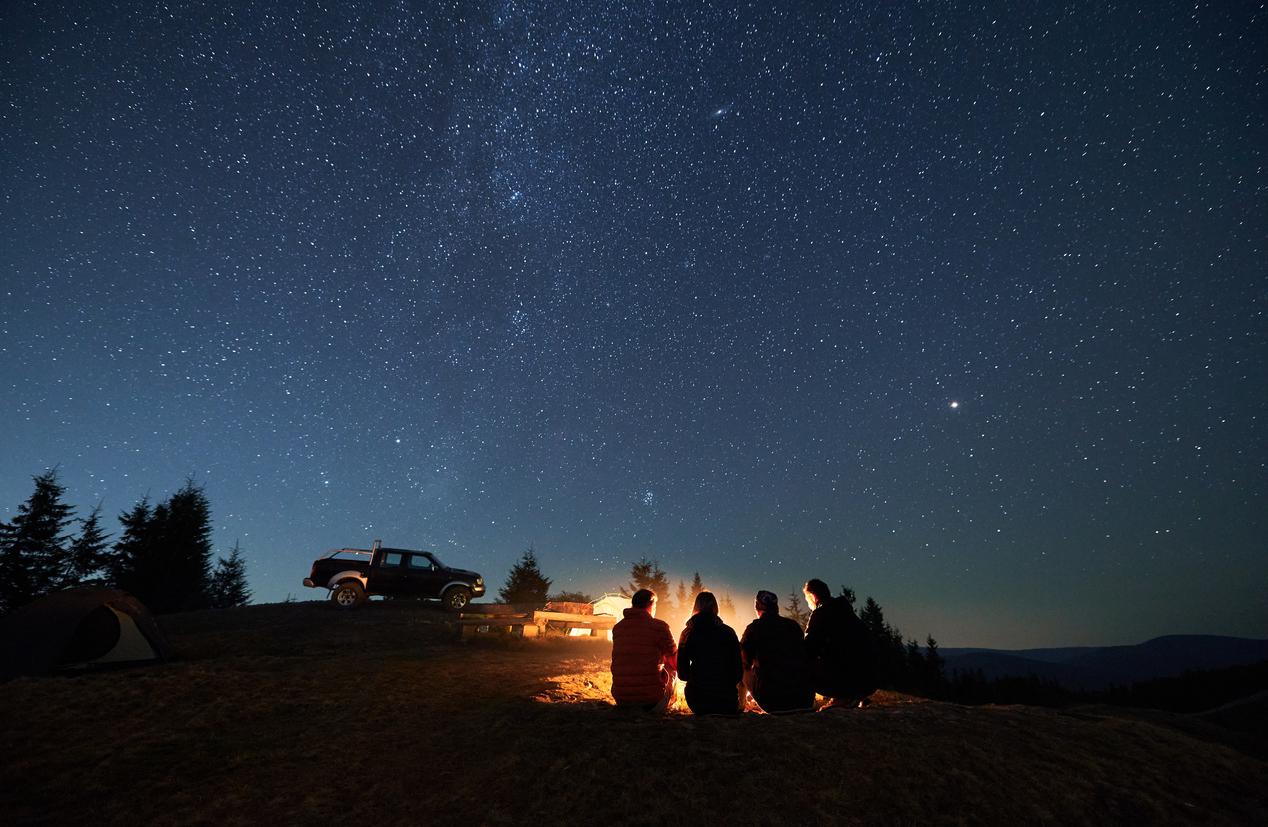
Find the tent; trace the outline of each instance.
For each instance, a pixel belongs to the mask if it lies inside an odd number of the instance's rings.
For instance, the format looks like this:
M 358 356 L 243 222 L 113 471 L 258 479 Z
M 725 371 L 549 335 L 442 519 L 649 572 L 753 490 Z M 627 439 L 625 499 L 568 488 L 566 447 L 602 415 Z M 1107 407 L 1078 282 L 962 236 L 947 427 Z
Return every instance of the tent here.
M 609 615 L 621 618 L 625 609 L 630 607 L 630 597 L 619 593 L 605 593 L 592 603 L 594 615 Z
M 101 588 L 80 587 L 48 594 L 17 610 L 0 621 L 0 681 L 23 675 L 40 675 L 62 671 L 73 671 L 157 662 L 167 657 L 169 649 L 151 614 L 139 601 L 125 592 Z

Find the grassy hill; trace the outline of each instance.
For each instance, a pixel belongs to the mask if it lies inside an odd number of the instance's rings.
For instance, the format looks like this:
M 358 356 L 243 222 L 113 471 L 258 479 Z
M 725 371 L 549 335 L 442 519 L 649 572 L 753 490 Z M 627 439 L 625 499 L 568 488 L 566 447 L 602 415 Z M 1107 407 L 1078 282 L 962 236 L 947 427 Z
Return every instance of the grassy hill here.
M 454 641 L 442 613 L 414 604 L 373 604 L 349 615 L 325 604 L 299 603 L 161 617 L 178 658 L 159 667 L 71 677 L 23 679 L 0 685 L 0 730 L 8 741 L 0 759 L 0 805 L 8 823 L 304 824 L 340 819 L 379 824 L 680 824 L 700 819 L 729 824 L 1113 822 L 1268 823 L 1268 763 L 1239 746 L 1234 710 L 1218 721 L 1191 716 L 1131 715 L 1104 708 L 1062 711 L 1023 707 L 965 707 L 882 693 L 870 709 L 783 716 L 700 718 L 678 713 L 662 719 L 616 709 L 607 703 L 609 643 L 584 639 Z

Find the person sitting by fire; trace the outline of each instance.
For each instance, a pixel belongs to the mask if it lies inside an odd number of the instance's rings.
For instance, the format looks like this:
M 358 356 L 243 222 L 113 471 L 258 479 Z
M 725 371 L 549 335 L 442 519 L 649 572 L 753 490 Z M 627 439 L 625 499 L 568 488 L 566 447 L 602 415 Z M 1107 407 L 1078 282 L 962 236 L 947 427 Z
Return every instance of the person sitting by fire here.
M 744 682 L 755 702 L 763 712 L 783 712 L 812 709 L 814 700 L 805 655 L 802 628 L 796 621 L 779 615 L 778 596 L 763 589 L 756 594 L 755 606 L 758 616 L 745 630 L 741 642 Z
M 648 589 L 638 589 L 631 599 L 631 607 L 624 610 L 623 619 L 615 624 L 612 630 L 612 694 L 618 706 L 636 706 L 651 711 L 665 711 L 673 701 L 677 650 L 668 624 L 654 617 L 657 599 L 656 593 Z
M 685 682 L 685 701 L 694 714 L 737 714 L 742 711 L 740 684 L 742 677 L 742 668 L 739 642 L 735 631 L 720 619 L 718 602 L 714 594 L 708 591 L 701 591 L 695 598 L 692 617 L 688 620 L 680 636 L 677 659 L 678 677 Z
M 858 617 L 846 597 L 833 597 L 826 583 L 818 579 L 809 579 L 802 588 L 807 604 L 812 610 L 805 636 L 805 646 L 814 691 L 827 699 L 826 707 L 857 707 L 865 704 L 866 700 L 877 688 L 875 647 L 869 630 Z

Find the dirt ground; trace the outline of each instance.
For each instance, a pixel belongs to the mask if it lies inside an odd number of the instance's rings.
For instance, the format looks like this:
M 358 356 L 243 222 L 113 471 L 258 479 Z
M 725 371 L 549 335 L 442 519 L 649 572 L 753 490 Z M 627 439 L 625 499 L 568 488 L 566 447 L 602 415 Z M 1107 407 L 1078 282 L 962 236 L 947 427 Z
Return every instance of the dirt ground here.
M 161 617 L 177 657 L 161 666 L 70 677 L 26 678 L 0 685 L 1 803 L 5 823 L 306 824 L 342 819 L 374 824 L 683 824 L 699 820 L 725 824 L 1124 823 L 1268 824 L 1268 763 L 1234 747 L 1216 725 L 1187 719 L 1182 727 L 1105 710 L 1059 711 L 1025 707 L 965 707 L 882 693 L 870 708 L 783 716 L 695 717 L 682 711 L 661 717 L 615 709 L 607 698 L 610 643 L 582 638 L 455 640 L 443 613 L 417 604 L 373 604 L 348 614 L 325 604 L 299 603 Z

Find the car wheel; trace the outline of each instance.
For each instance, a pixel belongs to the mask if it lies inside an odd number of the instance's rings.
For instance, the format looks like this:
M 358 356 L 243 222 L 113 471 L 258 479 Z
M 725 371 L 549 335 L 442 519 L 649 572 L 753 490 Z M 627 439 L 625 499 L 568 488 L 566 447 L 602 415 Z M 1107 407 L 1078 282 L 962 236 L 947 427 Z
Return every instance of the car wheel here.
M 468 605 L 471 599 L 471 591 L 465 587 L 455 586 L 446 590 L 442 597 L 442 602 L 445 608 L 451 611 L 460 611 Z
M 340 583 L 332 592 L 331 598 L 338 607 L 345 609 L 352 609 L 358 607 L 365 599 L 365 592 L 360 583 L 353 581 Z

